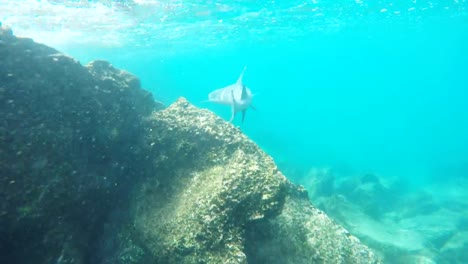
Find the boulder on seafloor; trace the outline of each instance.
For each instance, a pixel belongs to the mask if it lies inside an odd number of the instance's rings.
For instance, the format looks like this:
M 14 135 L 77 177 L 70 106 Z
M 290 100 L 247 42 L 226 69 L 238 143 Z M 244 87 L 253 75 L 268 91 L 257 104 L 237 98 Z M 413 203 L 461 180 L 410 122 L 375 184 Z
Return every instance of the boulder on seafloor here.
M 271 158 L 236 128 L 208 111 L 196 108 L 184 99 L 180 99 L 166 109 L 155 113 L 150 120 L 151 133 L 148 134 L 148 144 L 158 151 L 153 164 L 159 176 L 145 182 L 135 191 L 132 209 L 135 213 L 133 217 L 135 229 L 141 239 L 141 244 L 149 251 L 158 263 L 246 263 L 246 256 L 244 252 L 245 234 L 244 227 L 248 222 L 279 214 L 286 194 L 285 187 L 286 179 L 279 171 Z
M 125 202 L 120 198 L 129 184 L 147 173 L 145 157 L 147 152 L 142 141 L 145 131 L 142 121 L 157 107 L 150 93 L 140 89 L 138 80 L 129 73 L 113 68 L 109 63 L 100 61 L 93 62 L 84 67 L 78 62 L 52 48 L 36 43 L 31 39 L 15 37 L 10 29 L 0 28 L 0 235 L 0 263 L 58 263 L 72 260 L 76 263 L 85 263 L 90 257 L 90 252 L 96 245 L 103 223 L 112 207 Z
M 270 157 L 238 129 L 206 110 L 196 108 L 184 99 L 180 99 L 165 110 L 153 111 L 160 108 L 149 93 L 141 89 L 138 80 L 126 72 L 115 69 L 108 62 L 98 61 L 84 67 L 74 60 L 46 46 L 13 36 L 10 31 L 1 29 L 0 36 L 0 101 L 1 109 L 0 144 L 0 263 L 7 263 L 171 263 L 257 263 L 264 260 L 286 263 L 330 263 L 338 261 L 345 263 L 375 263 L 379 261 L 370 250 L 319 211 L 311 206 L 306 193 L 287 181 Z
M 153 165 L 161 176 L 143 183 L 135 192 L 131 211 L 135 212 L 132 221 L 138 242 L 159 263 L 340 263 L 379 263 L 373 252 L 318 210 L 312 207 L 306 193 L 287 181 L 271 158 L 237 128 L 208 111 L 196 108 L 182 98 L 164 110 L 155 113 L 151 119 L 152 132 L 148 136 L 148 144 L 159 150 Z

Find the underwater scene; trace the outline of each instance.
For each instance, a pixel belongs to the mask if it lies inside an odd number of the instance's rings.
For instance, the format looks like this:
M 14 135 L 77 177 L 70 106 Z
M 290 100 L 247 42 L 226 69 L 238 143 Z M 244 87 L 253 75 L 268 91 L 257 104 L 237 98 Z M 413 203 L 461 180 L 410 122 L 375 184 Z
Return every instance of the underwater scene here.
M 468 0 L 270 0 L 266 1 L 132 0 L 73 0 L 0 0 L 0 263 L 104 263 L 263 263 L 292 264 L 321 263 L 468 264 Z

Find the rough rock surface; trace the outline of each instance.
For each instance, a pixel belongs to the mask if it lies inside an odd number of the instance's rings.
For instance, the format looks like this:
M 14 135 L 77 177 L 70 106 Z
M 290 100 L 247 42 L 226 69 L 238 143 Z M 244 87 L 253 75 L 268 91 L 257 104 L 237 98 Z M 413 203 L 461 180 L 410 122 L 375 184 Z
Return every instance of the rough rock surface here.
M 245 224 L 256 219 L 277 215 L 282 207 L 285 195 L 285 177 L 281 174 L 271 158 L 236 128 L 208 111 L 199 109 L 190 104 L 183 98 L 164 110 L 156 113 L 151 118 L 152 131 L 149 135 L 148 142 L 153 148 L 165 150 L 154 160 L 156 170 L 163 176 L 144 184 L 138 193 L 135 205 L 135 226 L 148 247 L 160 263 L 246 263 L 246 256 L 243 251 Z
M 281 214 L 275 218 L 252 223 L 247 228 L 247 249 L 250 256 L 250 263 L 271 263 L 275 264 L 286 263 L 380 263 L 380 261 L 369 248 L 365 246 L 355 237 L 350 234 L 347 230 L 336 224 L 321 211 L 311 205 L 307 192 L 301 187 L 297 187 L 290 185 L 289 191 Z
M 289 183 L 279 171 L 272 159 L 235 127 L 208 111 L 196 108 L 182 98 L 166 109 L 155 113 L 150 120 L 152 128 L 147 143 L 157 149 L 165 149 L 154 161 L 155 166 L 162 177 L 144 183 L 136 192 L 133 207 L 133 218 L 135 230 L 141 238 L 140 242 L 159 263 L 378 263 L 377 259 L 370 250 L 318 210 L 312 207 L 306 193 Z
M 0 263 L 262 263 L 374 263 L 378 261 L 371 251 L 318 210 L 311 206 L 306 194 L 287 181 L 270 157 L 235 127 L 206 110 L 198 109 L 182 98 L 166 109 L 160 110 L 150 94 L 141 89 L 138 81 L 134 76 L 114 68 L 106 62 L 96 61 L 84 67 L 74 60 L 50 48 L 27 39 L 15 38 L 9 30 L 1 29 L 0 34 L 0 198 Z
M 113 205 L 127 202 L 120 199 L 128 184 L 146 173 L 144 165 L 145 151 L 143 141 L 143 118 L 149 115 L 156 106 L 151 94 L 141 89 L 138 80 L 128 73 L 115 69 L 108 62 L 96 61 L 84 66 L 54 49 L 25 38 L 16 38 L 9 29 L 1 28 L 0 35 L 0 263 L 52 263 L 73 259 L 75 263 L 86 263 L 90 257 L 89 251 L 96 246 L 102 224 Z

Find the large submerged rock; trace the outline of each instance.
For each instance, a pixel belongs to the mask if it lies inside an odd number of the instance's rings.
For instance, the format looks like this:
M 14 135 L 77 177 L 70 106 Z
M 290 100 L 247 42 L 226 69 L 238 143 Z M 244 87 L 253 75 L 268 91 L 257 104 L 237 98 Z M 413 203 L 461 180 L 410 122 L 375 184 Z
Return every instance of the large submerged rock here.
M 273 160 L 235 127 L 208 111 L 196 108 L 182 98 L 166 109 L 155 113 L 150 119 L 151 132 L 148 136 L 148 144 L 162 151 L 154 161 L 154 166 L 161 176 L 143 183 L 136 191 L 133 206 L 133 220 L 135 231 L 141 239 L 140 244 L 160 263 L 373 263 L 378 262 L 372 252 L 342 228 L 335 224 L 321 212 L 311 206 L 306 193 L 288 182 L 278 169 Z
M 140 89 L 138 79 L 128 73 L 114 68 L 108 62 L 96 61 L 84 67 L 78 62 L 54 49 L 25 38 L 17 38 L 7 29 L 1 28 L 0 33 L 0 238 L 0 263 L 54 263 L 59 260 L 73 259 L 75 263 L 85 263 L 99 240 L 99 232 L 113 205 L 126 202 L 122 196 L 130 184 L 145 175 L 147 153 L 143 140 L 144 129 L 143 119 L 153 111 L 156 105 L 150 93 Z
M 154 102 L 151 95 L 140 88 L 137 78 L 102 61 L 93 62 L 85 67 L 55 50 L 27 39 L 15 38 L 8 30 L 2 29 L 0 36 L 0 111 L 1 117 L 0 140 L 0 263 L 73 263 L 380 263 L 372 251 L 310 204 L 306 192 L 287 181 L 272 159 L 238 129 L 206 110 L 197 108 L 182 98 L 164 110 Z

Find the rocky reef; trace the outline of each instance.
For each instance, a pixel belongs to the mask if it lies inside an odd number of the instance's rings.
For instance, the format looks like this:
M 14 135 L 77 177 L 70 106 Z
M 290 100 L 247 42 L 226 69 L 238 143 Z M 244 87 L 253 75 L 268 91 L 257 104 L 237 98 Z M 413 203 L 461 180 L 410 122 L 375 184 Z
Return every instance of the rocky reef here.
M 96 61 L 84 67 L 78 62 L 52 48 L 34 42 L 30 39 L 16 38 L 10 30 L 2 28 L 0 32 L 0 227 L 1 238 L 0 245 L 2 263 L 49 263 L 69 258 L 78 263 L 86 263 L 90 251 L 98 240 L 99 232 L 113 205 L 126 202 L 122 196 L 128 185 L 144 175 L 146 151 L 142 139 L 145 132 L 142 119 L 149 115 L 157 106 L 150 93 L 140 89 L 138 79 L 128 73 L 115 69 L 108 62 Z
M 348 176 L 337 175 L 331 168 L 312 168 L 303 179 L 302 183 L 309 192 L 313 203 L 375 250 L 382 256 L 384 262 L 389 263 L 403 264 L 410 263 L 468 263 L 468 236 L 466 230 L 468 225 L 465 221 L 468 209 L 466 190 L 467 184 L 457 183 L 458 186 L 438 184 L 437 186 L 414 187 L 410 186 L 400 178 L 387 178 L 372 174 Z
M 182 98 L 166 108 L 154 100 L 151 94 L 141 88 L 138 78 L 103 61 L 94 61 L 85 66 L 56 50 L 27 39 L 15 37 L 9 29 L 1 28 L 0 35 L 0 196 L 0 263 L 291 263 L 381 263 L 372 251 L 310 204 L 307 193 L 287 180 L 271 158 L 237 128 L 208 111 L 195 107 Z

